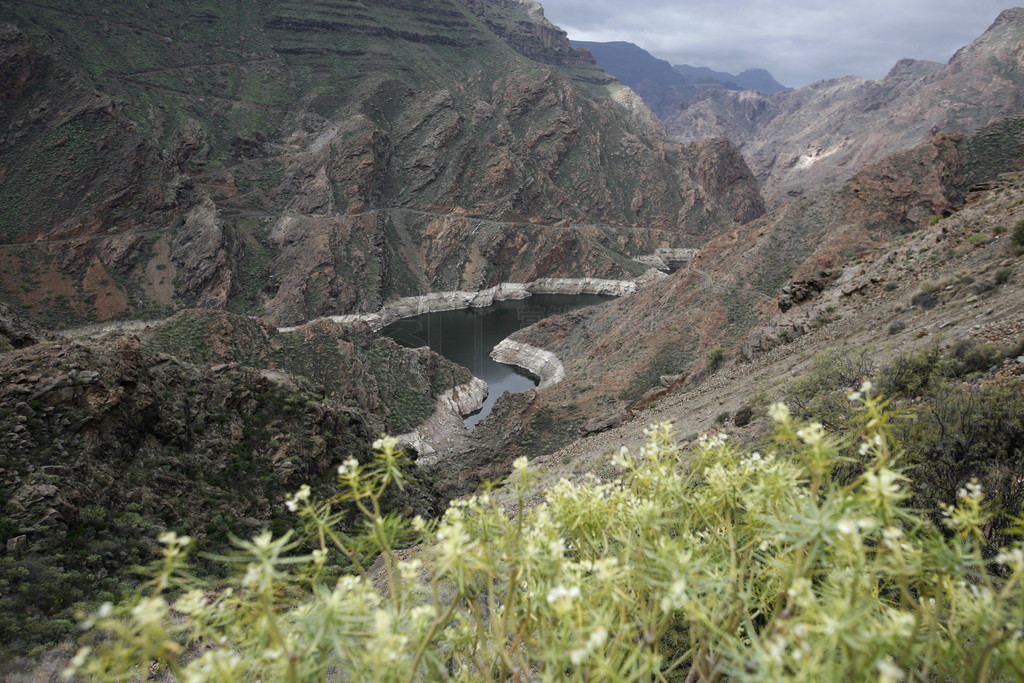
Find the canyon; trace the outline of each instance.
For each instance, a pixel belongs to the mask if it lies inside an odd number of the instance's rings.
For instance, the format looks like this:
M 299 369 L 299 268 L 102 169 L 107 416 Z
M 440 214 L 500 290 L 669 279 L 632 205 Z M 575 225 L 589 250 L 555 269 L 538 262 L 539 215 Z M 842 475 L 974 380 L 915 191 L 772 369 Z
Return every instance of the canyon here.
M 758 392 L 781 392 L 825 350 L 871 348 L 875 364 L 931 340 L 948 347 L 965 340 L 1012 345 L 1020 336 L 1022 261 L 1014 233 L 1021 216 L 1024 127 L 1020 97 L 1024 10 L 1006 10 L 986 33 L 944 65 L 904 60 L 882 82 L 847 78 L 771 94 L 716 88 L 699 95 L 662 122 L 636 93 L 607 73 L 528 0 L 327 0 L 313 4 L 281 0 L 179 6 L 54 0 L 0 4 L 0 496 L 0 658 L 11 660 L 74 635 L 74 606 L 109 599 L 132 585 L 120 568 L 152 560 L 158 534 L 171 529 L 194 534 L 203 550 L 218 550 L 267 526 L 278 533 L 292 522 L 282 502 L 303 483 L 328 496 L 345 459 L 373 463 L 371 443 L 383 433 L 398 435 L 409 451 L 406 489 L 385 496 L 386 512 L 436 518 L 448 500 L 509 477 L 513 460 L 525 455 L 550 482 L 602 473 L 608 451 L 636 441 L 650 419 L 675 419 L 686 438 L 720 427 L 753 442 L 765 419 L 751 413 Z M 525 368 L 541 380 L 534 389 L 503 396 L 470 433 L 461 423 L 487 392 L 479 378 L 426 348 L 405 348 L 377 334 L 387 323 L 420 313 L 482 306 L 543 293 L 614 294 L 616 301 L 539 320 L 493 348 L 495 359 Z M 1020 362 L 1010 359 L 989 374 L 1015 378 Z M 934 308 L 912 303 L 926 289 Z

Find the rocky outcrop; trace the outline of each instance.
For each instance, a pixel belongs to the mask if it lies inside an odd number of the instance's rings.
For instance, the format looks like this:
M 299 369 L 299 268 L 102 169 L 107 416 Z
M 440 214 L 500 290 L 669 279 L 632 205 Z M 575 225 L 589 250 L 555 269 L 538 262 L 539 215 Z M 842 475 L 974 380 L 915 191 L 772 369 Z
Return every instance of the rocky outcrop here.
M 696 255 L 699 250 L 695 249 L 681 249 L 659 248 L 652 254 L 643 255 L 634 257 L 634 260 L 648 267 L 661 271 L 667 270 L 674 264 L 681 264 L 690 262 Z
M 589 52 L 576 49 L 568 40 L 566 32 L 549 22 L 544 15 L 542 5 L 534 0 L 461 0 L 464 4 L 516 50 L 525 56 L 540 63 L 564 66 L 591 67 L 592 72 L 585 77 L 589 82 L 609 84 L 613 79 L 596 67 L 596 62 Z
M 565 375 L 565 370 L 561 361 L 551 352 L 528 344 L 506 339 L 496 345 L 489 355 L 498 362 L 517 366 L 525 369 L 540 379 L 539 389 L 544 389 L 562 381 Z
M 466 429 L 462 419 L 481 409 L 489 391 L 486 382 L 474 376 L 469 382 L 452 388 L 439 396 L 433 413 L 413 431 L 397 436 L 400 446 L 414 453 L 417 457 L 417 466 L 426 467 L 436 464 L 437 460 L 434 456 L 442 441 L 450 439 L 453 434 L 464 433 Z
M 22 348 L 36 344 L 48 337 L 46 333 L 36 327 L 11 310 L 8 304 L 0 302 L 0 352 L 12 349 Z
M 769 206 L 776 206 L 823 184 L 849 178 L 867 164 L 922 143 L 928 136 L 943 132 L 972 132 L 1000 117 L 1024 113 L 1024 96 L 1019 86 L 1024 74 L 1020 45 L 1024 37 L 1024 10 L 1017 8 L 1004 11 L 986 33 L 959 52 L 945 65 L 915 60 L 900 60 L 883 80 L 874 81 L 850 76 L 821 82 L 787 92 L 768 95 L 750 92 L 713 91 L 693 100 L 668 120 L 667 129 L 675 139 L 689 142 L 724 134 L 737 145 L 760 184 Z
M 695 176 L 701 185 L 729 214 L 736 223 L 745 223 L 757 219 L 765 213 L 765 204 L 754 177 L 738 149 L 725 137 L 716 137 L 689 144 L 687 150 L 692 156 Z

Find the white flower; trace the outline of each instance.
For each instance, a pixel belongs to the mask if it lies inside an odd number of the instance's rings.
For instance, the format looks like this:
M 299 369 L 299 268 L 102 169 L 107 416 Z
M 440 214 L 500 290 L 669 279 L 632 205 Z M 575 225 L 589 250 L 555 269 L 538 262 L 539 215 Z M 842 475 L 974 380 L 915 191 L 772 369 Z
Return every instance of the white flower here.
M 980 485 L 976 480 L 972 480 L 958 490 L 958 498 L 968 499 L 968 498 L 977 500 L 982 497 L 982 490 Z
M 73 678 L 77 672 L 85 663 L 91 651 L 91 647 L 86 646 L 79 649 L 66 668 L 61 673 L 61 677 L 67 679 Z
M 1011 549 L 1004 549 L 996 556 L 995 561 L 1005 565 L 1019 573 L 1024 571 L 1024 549 L 1019 547 Z
M 340 465 L 337 470 L 339 477 L 348 477 L 356 471 L 359 465 L 358 461 L 354 457 L 349 457 Z
M 578 586 L 572 586 L 566 587 L 559 584 L 549 590 L 546 597 L 548 604 L 552 605 L 557 613 L 563 613 L 567 611 L 572 607 L 573 601 L 582 595 Z
M 185 535 L 179 536 L 175 531 L 169 531 L 160 534 L 157 538 L 159 542 L 171 548 L 183 548 L 191 544 L 193 539 L 189 536 Z
M 905 676 L 903 671 L 892 661 L 892 659 L 888 657 L 878 662 L 877 667 L 879 674 L 879 683 L 896 683 L 903 680 Z
M 423 567 L 423 563 L 420 559 L 415 558 L 410 560 L 398 562 L 398 571 L 404 582 L 413 583 Z
M 631 467 L 631 461 L 628 448 L 626 446 L 622 446 L 619 450 L 610 460 L 612 465 L 625 469 Z
M 845 536 L 851 536 L 857 534 L 857 524 L 853 521 L 844 519 L 839 521 L 836 526 L 838 533 Z
M 661 607 L 663 612 L 671 612 L 685 606 L 688 600 L 687 589 L 687 584 L 684 578 L 678 578 L 671 585 L 667 594 L 661 601 Z
M 246 573 L 242 581 L 243 585 L 247 587 L 255 587 L 260 581 L 261 576 L 260 565 L 255 563 L 250 563 L 247 567 Z
M 203 591 L 196 589 L 189 592 L 180 598 L 175 602 L 174 609 L 183 614 L 198 614 L 206 607 L 207 601 Z
M 311 492 L 310 486 L 304 484 L 300 488 L 290 499 L 286 500 L 285 504 L 288 510 L 295 513 L 299 507 L 299 503 L 303 502 L 309 499 Z
M 143 626 L 156 625 L 162 620 L 167 611 L 168 605 L 162 597 L 158 596 L 153 598 L 143 598 L 131 611 L 137 623 Z
M 399 443 L 397 438 L 385 435 L 373 442 L 372 446 L 375 451 L 394 451 Z
M 590 635 L 583 647 L 577 648 L 570 652 L 570 659 L 575 666 L 579 666 L 593 651 L 603 646 L 607 640 L 608 636 L 607 630 L 603 626 L 598 626 Z
M 825 437 L 825 432 L 823 426 L 819 423 L 813 423 L 797 431 L 797 437 L 806 444 L 814 446 L 820 444 Z
M 899 474 L 886 468 L 881 468 L 877 473 L 871 472 L 866 472 L 863 488 L 869 499 L 878 502 L 882 502 L 894 499 L 898 496 L 900 487 L 897 482 L 901 477 Z
M 580 596 L 581 592 L 578 586 L 571 586 L 567 588 L 559 584 L 550 589 L 547 594 L 547 603 L 552 604 L 560 600 L 567 599 L 571 602 L 574 599 Z
M 775 402 L 769 406 L 768 411 L 769 416 L 776 422 L 781 424 L 789 421 L 791 414 L 787 406 L 781 402 Z
M 527 469 L 529 461 L 526 456 L 520 456 L 514 460 L 513 465 L 513 469 L 518 472 L 523 473 Z

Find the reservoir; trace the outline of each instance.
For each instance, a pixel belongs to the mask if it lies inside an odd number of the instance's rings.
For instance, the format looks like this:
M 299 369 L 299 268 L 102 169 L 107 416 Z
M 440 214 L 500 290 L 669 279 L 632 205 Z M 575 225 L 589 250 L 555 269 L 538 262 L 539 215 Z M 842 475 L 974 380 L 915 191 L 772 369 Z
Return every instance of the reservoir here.
M 494 346 L 513 333 L 544 318 L 612 300 L 614 296 L 586 294 L 536 294 L 524 299 L 500 301 L 485 307 L 426 313 L 396 321 L 380 332 L 401 344 L 413 348 L 427 346 L 444 357 L 467 368 L 477 377 L 487 382 L 489 389 L 488 396 L 481 410 L 466 418 L 466 425 L 471 431 L 477 422 L 489 413 L 498 397 L 506 391 L 517 392 L 525 391 L 537 386 L 537 380 L 520 368 L 495 362 L 489 355 Z

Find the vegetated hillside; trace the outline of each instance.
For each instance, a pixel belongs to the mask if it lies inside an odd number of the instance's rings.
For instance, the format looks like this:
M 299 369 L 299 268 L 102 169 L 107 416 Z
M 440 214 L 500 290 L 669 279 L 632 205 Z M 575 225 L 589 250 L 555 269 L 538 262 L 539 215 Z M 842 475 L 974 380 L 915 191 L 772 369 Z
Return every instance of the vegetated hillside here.
M 608 42 L 572 41 L 574 46 L 588 49 L 602 69 L 636 92 L 659 118 L 667 121 L 680 106 L 709 90 L 756 90 L 769 93 L 787 89 L 776 82 L 769 72 L 763 69 L 750 69 L 736 76 L 702 67 L 692 67 L 688 65 L 672 65 L 667 61 L 656 58 L 644 49 L 632 43 L 621 41 Z
M 130 566 L 151 562 L 157 533 L 169 529 L 191 533 L 207 549 L 225 548 L 231 535 L 246 537 L 263 526 L 280 528 L 288 514 L 282 500 L 305 483 L 322 492 L 333 491 L 337 466 L 348 457 L 371 461 L 370 444 L 383 432 L 402 433 L 432 414 L 437 395 L 470 379 L 469 372 L 425 349 L 406 349 L 367 330 L 345 330 L 323 321 L 284 335 L 251 319 L 219 312 L 186 310 L 140 334 L 81 340 L 49 338 L 0 310 L 0 330 L 18 329 L 16 347 L 0 352 L 0 623 L 0 661 L 74 634 L 74 611 L 95 600 L 110 599 L 131 585 Z M 413 474 L 402 495 L 388 497 L 390 508 L 435 516 L 442 504 L 430 484 Z
M 553 484 L 564 476 L 576 481 L 589 472 L 606 473 L 609 450 L 642 445 L 647 439 L 642 431 L 649 423 L 670 420 L 684 441 L 706 431 L 726 431 L 732 441 L 760 444 L 768 428 L 767 409 L 770 401 L 785 400 L 795 415 L 821 421 L 832 431 L 849 427 L 852 405 L 845 394 L 869 378 L 901 416 L 892 426 L 905 445 L 897 464 L 912 478 L 912 503 L 925 509 L 941 529 L 941 504 L 952 505 L 972 478 L 979 481 L 996 519 L 983 538 L 991 551 L 1011 540 L 1006 527 L 1024 508 L 1021 443 L 1024 438 L 1024 224 L 1024 173 L 1009 173 L 969 194 L 957 211 L 867 251 L 827 277 L 800 278 L 788 283 L 776 298 L 777 305 L 744 338 L 740 348 L 720 354 L 717 365 L 698 380 L 679 381 L 605 425 L 606 430 L 583 438 L 559 451 L 530 462 L 540 486 Z
M 558 385 L 499 400 L 493 415 L 480 422 L 465 450 L 447 461 L 447 473 L 459 472 L 462 482 L 446 482 L 450 494 L 481 479 L 503 476 L 515 455 L 551 453 L 582 433 L 604 429 L 627 420 L 630 410 L 661 399 L 670 387 L 692 386 L 712 372 L 724 359 L 745 353 L 750 357 L 793 339 L 828 320 L 828 312 L 793 307 L 810 294 L 842 281 L 843 268 L 861 255 L 891 250 L 895 241 L 923 229 L 936 218 L 961 207 L 970 187 L 1003 173 L 1024 168 L 1024 118 L 1001 119 L 973 135 L 939 135 L 924 144 L 871 165 L 844 183 L 821 189 L 709 242 L 687 267 L 637 293 L 608 304 L 548 319 L 516 334 L 513 338 L 552 351 L 565 362 L 566 379 Z M 492 457 L 497 444 L 501 444 L 502 459 Z
M 0 250 L 0 296 L 26 314 L 51 324 L 163 315 L 186 305 L 267 314 L 281 324 L 325 314 L 372 310 L 388 299 L 448 286 L 434 275 L 466 270 L 462 288 L 495 284 L 508 270 L 500 242 L 517 241 L 522 223 L 638 225 L 688 233 L 679 240 L 701 241 L 755 214 L 732 212 L 694 178 L 700 154 L 666 142 L 663 126 L 633 93 L 619 85 L 545 19 L 535 2 L 462 0 L 297 3 L 288 0 L 150 6 L 140 0 L 2 4 L 0 58 L 5 81 L 0 147 Z M 586 275 L 617 270 L 615 238 L 584 246 L 601 257 L 573 260 L 559 234 L 531 237 L 537 263 L 548 257 L 547 275 Z M 668 233 L 651 246 L 678 246 Z M 492 220 L 481 239 L 479 221 L 453 218 Z
M 848 178 L 866 165 L 899 150 L 911 148 L 938 132 L 973 131 L 999 117 L 1024 112 L 1024 63 L 1020 46 L 1024 36 L 1024 9 L 1005 10 L 988 30 L 972 44 L 960 50 L 946 65 L 909 59 L 898 62 L 884 79 L 874 81 L 852 76 L 829 80 L 786 92 L 769 95 L 746 92 L 713 91 L 687 105 L 666 122 L 670 133 L 676 140 L 691 141 L 724 134 L 739 147 L 760 182 L 768 204 L 774 207 L 826 182 Z

